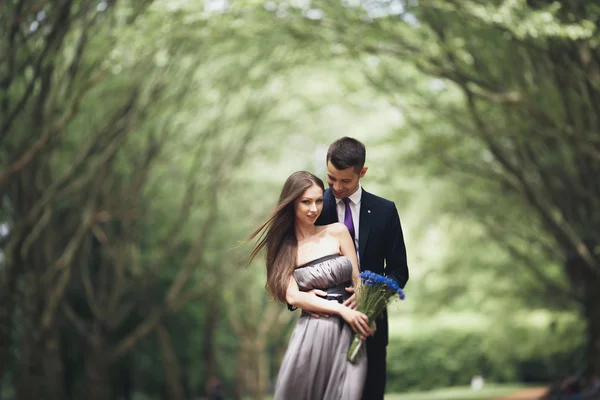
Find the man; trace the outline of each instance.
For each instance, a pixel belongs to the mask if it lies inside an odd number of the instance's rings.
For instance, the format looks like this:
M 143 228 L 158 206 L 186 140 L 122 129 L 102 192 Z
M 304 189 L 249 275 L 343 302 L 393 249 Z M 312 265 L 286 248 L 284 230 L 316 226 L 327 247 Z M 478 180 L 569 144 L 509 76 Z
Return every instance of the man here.
M 332 143 L 327 151 L 327 181 L 330 187 L 325 192 L 322 213 L 317 221 L 318 226 L 340 221 L 346 225 L 354 239 L 361 271 L 368 270 L 393 278 L 403 289 L 409 277 L 405 245 L 398 212 L 393 202 L 366 192 L 360 185 L 360 179 L 364 177 L 368 169 L 365 165 L 366 155 L 365 146 L 358 140 L 348 137 L 343 137 Z M 376 330 L 373 336 L 367 339 L 368 370 L 363 395 L 364 400 L 378 400 L 384 397 L 386 378 L 386 349 L 388 342 L 388 321 L 386 312 L 376 322 Z M 354 294 L 344 304 L 355 308 Z M 346 290 L 353 292 L 352 288 Z

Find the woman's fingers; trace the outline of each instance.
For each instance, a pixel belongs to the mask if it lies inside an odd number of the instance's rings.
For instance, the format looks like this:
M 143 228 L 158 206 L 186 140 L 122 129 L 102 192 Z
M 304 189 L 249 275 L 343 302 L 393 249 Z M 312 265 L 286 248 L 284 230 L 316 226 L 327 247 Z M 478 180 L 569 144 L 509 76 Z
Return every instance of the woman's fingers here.
M 363 336 L 369 336 L 373 333 L 369 326 L 368 318 L 365 314 L 360 313 L 355 319 L 352 327 L 355 333 L 359 333 Z
M 361 312 L 355 311 L 350 311 L 349 317 L 347 321 L 351 327 L 354 332 L 361 335 L 361 339 L 371 336 L 373 332 L 369 324 L 369 320 L 367 316 Z

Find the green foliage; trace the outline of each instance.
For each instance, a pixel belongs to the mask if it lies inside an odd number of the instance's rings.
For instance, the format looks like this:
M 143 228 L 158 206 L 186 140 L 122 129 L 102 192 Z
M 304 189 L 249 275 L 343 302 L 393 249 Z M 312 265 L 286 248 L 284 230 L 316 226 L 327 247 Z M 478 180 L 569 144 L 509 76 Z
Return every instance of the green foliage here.
M 579 371 L 583 368 L 585 333 L 581 324 L 568 315 L 548 323 L 532 324 L 536 317 L 530 316 L 519 319 L 495 318 L 483 329 L 468 325 L 460 329 L 439 328 L 434 330 L 420 329 L 413 335 L 393 337 L 388 347 L 388 391 L 394 392 L 429 389 L 470 384 L 472 376 L 481 375 L 487 382 L 494 383 L 519 382 L 544 383 L 550 380 L 556 380 Z
M 35 206 L 41 190 L 57 185 L 48 206 L 55 214 L 47 236 L 59 239 L 32 246 L 59 250 L 72 236 L 89 198 L 98 194 L 97 211 L 109 211 L 112 221 L 95 224 L 91 237 L 100 240 L 108 233 L 110 248 L 94 254 L 84 246 L 64 298 L 90 327 L 98 320 L 80 277 L 92 269 L 92 288 L 126 288 L 115 310 L 132 310 L 111 332 L 109 344 L 117 344 L 149 316 L 185 265 L 192 266 L 183 286 L 194 296 L 165 322 L 189 397 L 201 394 L 209 374 L 219 374 L 232 393 L 249 394 L 252 385 L 241 385 L 239 367 L 250 342 L 266 356 L 267 374 L 254 380 L 272 381 L 294 319 L 267 299 L 261 262 L 244 268 L 250 245 L 238 245 L 268 214 L 287 174 L 304 168 L 323 176 L 324 150 L 333 139 L 348 134 L 367 143 L 369 173 L 362 182 L 367 189 L 397 202 L 405 232 L 411 272 L 406 303 L 392 311 L 389 380 L 392 392 L 465 384 L 477 373 L 495 382 L 552 380 L 580 368 L 584 332 L 579 321 L 563 320 L 561 312 L 578 309 L 564 270 L 565 253 L 581 238 L 595 237 L 599 221 L 597 174 L 598 56 L 596 52 L 598 5 L 542 1 L 435 1 L 394 9 L 390 2 L 367 2 L 361 7 L 338 1 L 278 2 L 234 1 L 224 9 L 213 8 L 226 2 L 103 2 L 109 9 L 93 8 L 83 13 L 84 2 L 75 1 L 65 39 L 43 61 L 50 78 L 39 78 L 33 93 L 1 141 L 0 162 L 3 168 L 62 119 L 66 121 L 36 164 L 12 182 L 1 219 L 12 222 L 23 190 Z M 56 7 L 40 3 L 47 13 L 38 30 L 24 27 L 21 47 L 2 39 L 2 49 L 14 51 L 0 63 L 2 107 L 15 105 L 33 75 L 34 68 L 13 69 L 42 54 L 47 38 L 43 29 L 57 18 Z M 135 375 L 138 395 L 156 399 L 169 386 L 156 337 L 150 332 L 129 354 L 116 362 L 112 383 L 128 371 Z M 68 347 L 63 351 L 76 393 L 82 393 L 88 339 L 59 311 L 56 325 Z M 26 303 L 19 298 L 3 384 L 18 376 Z M 421 319 L 438 313 L 448 319 L 469 314 L 476 323 L 457 329 Z M 106 284 L 99 273 L 111 270 L 115 259 L 122 261 L 124 286 Z M 12 29 L 17 2 L 9 2 L 1 23 L 5 38 Z M 525 324 L 532 309 L 544 309 L 556 323 Z M 244 364 L 247 375 L 262 368 L 259 360 Z M 40 16 L 27 7 L 26 26 Z M 53 87 L 47 100 L 42 93 L 45 79 Z M 115 144 L 119 150 L 107 158 L 106 149 Z M 492 325 L 480 315 L 498 316 Z M 43 103 L 43 121 L 34 111 Z M 18 287 L 28 287 L 22 276 Z

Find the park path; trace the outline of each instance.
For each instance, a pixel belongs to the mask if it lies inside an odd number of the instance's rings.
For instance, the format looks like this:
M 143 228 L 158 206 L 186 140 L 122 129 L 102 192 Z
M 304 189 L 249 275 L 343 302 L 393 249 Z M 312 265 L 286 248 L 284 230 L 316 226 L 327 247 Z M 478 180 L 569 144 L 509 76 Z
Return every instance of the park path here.
M 541 387 L 543 388 L 530 388 L 522 390 L 507 396 L 497 398 L 492 400 L 537 400 L 541 398 L 546 392 L 548 388 Z

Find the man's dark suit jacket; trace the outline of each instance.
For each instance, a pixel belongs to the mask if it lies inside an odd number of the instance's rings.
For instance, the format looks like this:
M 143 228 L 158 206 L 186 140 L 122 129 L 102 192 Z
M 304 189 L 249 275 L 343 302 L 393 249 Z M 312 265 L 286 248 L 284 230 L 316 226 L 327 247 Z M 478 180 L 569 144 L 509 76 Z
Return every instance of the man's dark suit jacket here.
M 359 222 L 359 262 L 361 271 L 368 270 L 392 278 L 404 289 L 409 277 L 406 252 L 402 230 L 396 206 L 393 202 L 369 193 L 362 189 Z M 320 225 L 325 225 L 338 222 L 336 207 L 336 200 L 329 188 L 324 193 L 323 211 L 315 224 Z M 388 344 L 389 333 L 387 311 L 383 316 L 377 320 L 377 330 L 375 334 L 370 340 L 384 346 Z

